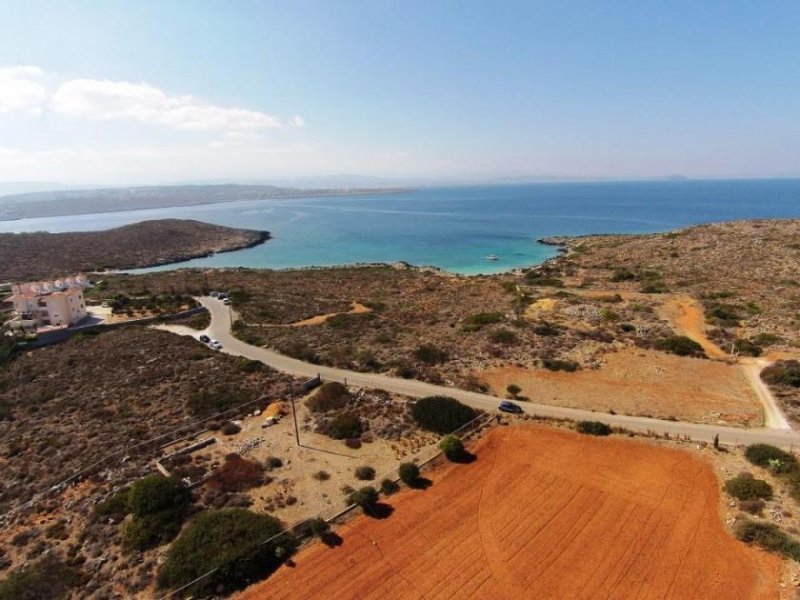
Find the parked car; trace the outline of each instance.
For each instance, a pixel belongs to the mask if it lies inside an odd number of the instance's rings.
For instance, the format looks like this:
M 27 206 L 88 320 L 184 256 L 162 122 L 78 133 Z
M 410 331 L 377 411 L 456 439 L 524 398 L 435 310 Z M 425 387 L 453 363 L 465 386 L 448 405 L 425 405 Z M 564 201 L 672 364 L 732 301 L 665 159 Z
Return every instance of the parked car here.
M 208 344 L 212 349 L 217 350 L 221 350 L 222 348 L 222 344 L 216 340 L 212 339 L 211 339 Z
M 219 297 L 221 292 L 217 291 L 212 291 L 210 294 L 211 297 Z
M 200 341 L 206 344 L 208 344 L 211 342 L 211 338 L 209 336 L 205 335 L 200 335 L 199 338 Z
M 230 305 L 231 303 L 230 299 L 226 297 L 226 298 L 223 299 L 223 304 L 226 305 Z
M 508 401 L 501 401 L 498 407 L 499 411 L 506 412 L 516 414 L 523 414 L 524 410 L 518 405 L 512 402 Z

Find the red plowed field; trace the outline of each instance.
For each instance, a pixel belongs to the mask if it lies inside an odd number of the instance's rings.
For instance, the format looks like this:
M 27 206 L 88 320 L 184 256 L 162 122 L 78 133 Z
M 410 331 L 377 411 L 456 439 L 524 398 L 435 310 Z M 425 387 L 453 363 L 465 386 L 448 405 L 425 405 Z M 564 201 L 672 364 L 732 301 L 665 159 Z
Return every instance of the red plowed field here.
M 239 599 L 413 599 L 476 598 L 496 600 L 517 598 L 556 599 L 589 598 L 686 599 L 777 598 L 780 560 L 736 541 L 725 532 L 718 512 L 719 486 L 710 466 L 690 454 L 627 440 L 593 438 L 541 426 L 497 428 L 476 445 L 476 463 L 450 466 L 433 475 L 434 484 L 426 491 L 406 490 L 390 500 L 395 512 L 381 521 L 360 516 L 339 530 L 344 543 L 332 549 L 316 542 L 296 556 L 296 567 L 283 567 L 268 580 L 246 590 Z

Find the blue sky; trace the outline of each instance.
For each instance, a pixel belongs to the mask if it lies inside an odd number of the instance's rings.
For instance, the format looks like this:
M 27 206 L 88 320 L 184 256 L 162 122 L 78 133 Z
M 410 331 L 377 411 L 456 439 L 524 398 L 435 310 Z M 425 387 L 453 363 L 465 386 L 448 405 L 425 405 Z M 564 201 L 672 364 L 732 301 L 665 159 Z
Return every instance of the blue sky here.
M 468 2 L 241 1 L 73 2 L 0 2 L 0 180 L 54 180 L 72 183 L 147 183 L 208 179 L 271 179 L 344 173 L 399 177 L 473 179 L 529 175 L 644 177 L 680 173 L 692 176 L 800 176 L 800 4 L 796 2 Z

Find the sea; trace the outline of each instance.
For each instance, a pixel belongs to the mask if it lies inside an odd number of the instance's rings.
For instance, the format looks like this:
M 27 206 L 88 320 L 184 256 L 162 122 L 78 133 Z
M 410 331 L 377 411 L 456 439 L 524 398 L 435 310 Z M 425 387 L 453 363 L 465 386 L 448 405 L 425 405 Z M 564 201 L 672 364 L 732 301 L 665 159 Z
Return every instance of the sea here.
M 139 271 L 165 270 L 187 267 L 289 268 L 400 261 L 420 266 L 429 265 L 460 274 L 490 274 L 538 264 L 555 255 L 558 249 L 536 241 L 543 237 L 569 235 L 662 232 L 694 224 L 742 219 L 800 217 L 800 179 L 756 180 L 679 180 L 620 182 L 583 182 L 419 188 L 401 192 L 369 195 L 230 202 L 182 207 L 0 221 L 0 232 L 45 231 L 53 232 L 103 230 L 144 220 L 168 218 L 195 219 L 216 224 L 270 231 L 273 237 L 266 245 Z

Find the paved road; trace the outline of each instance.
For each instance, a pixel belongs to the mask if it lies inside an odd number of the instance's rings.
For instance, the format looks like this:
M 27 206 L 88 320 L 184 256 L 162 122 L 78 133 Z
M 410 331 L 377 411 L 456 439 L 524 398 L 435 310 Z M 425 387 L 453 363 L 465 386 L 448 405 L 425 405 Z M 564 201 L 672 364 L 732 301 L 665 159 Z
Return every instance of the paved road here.
M 417 381 L 315 365 L 297 360 L 268 349 L 253 346 L 233 337 L 230 330 L 231 322 L 229 308 L 214 298 L 204 297 L 198 299 L 210 312 L 211 324 L 205 333 L 221 342 L 224 352 L 260 361 L 275 369 L 300 376 L 311 377 L 319 374 L 325 379 L 357 386 L 376 388 L 417 398 L 434 395 L 447 395 L 476 408 L 494 412 L 502 399 L 488 395 Z M 769 429 L 747 429 L 672 421 L 625 415 L 615 415 L 579 409 L 545 405 L 531 402 L 519 402 L 520 406 L 530 415 L 559 419 L 580 420 L 594 420 L 641 433 L 651 432 L 673 436 L 685 436 L 693 440 L 711 442 L 715 435 L 719 435 L 720 442 L 726 444 L 767 443 L 785 447 L 800 446 L 800 434 L 791 430 Z M 196 336 L 203 332 L 168 325 L 160 327 L 176 332 Z

